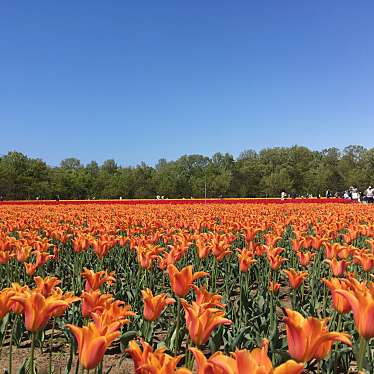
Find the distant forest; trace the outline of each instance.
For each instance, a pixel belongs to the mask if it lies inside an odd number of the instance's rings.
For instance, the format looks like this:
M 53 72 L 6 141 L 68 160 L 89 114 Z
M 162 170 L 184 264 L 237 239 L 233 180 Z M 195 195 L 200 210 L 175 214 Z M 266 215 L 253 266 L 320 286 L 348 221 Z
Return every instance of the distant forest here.
M 173 198 L 204 197 L 206 191 L 207 197 L 249 197 L 278 196 L 282 190 L 296 195 L 317 194 L 324 195 L 327 189 L 333 193 L 342 191 L 353 185 L 364 191 L 370 184 L 374 184 L 374 148 L 369 149 L 356 145 L 351 145 L 342 150 L 331 148 L 320 151 L 314 151 L 302 146 L 268 148 L 260 151 L 248 150 L 241 153 L 237 159 L 227 153 L 217 153 L 210 157 L 199 155 L 185 155 L 174 161 L 161 160 L 153 167 L 144 163 L 131 167 L 120 166 L 112 159 L 107 160 L 100 165 L 93 161 L 84 166 L 77 158 L 68 158 L 62 161 L 58 167 L 49 166 L 43 160 L 30 158 L 21 153 L 13 151 L 0 157 L 0 196 L 7 200 L 14 199 L 55 199 L 58 195 L 61 199 L 140 198 L 153 198 L 157 195 Z

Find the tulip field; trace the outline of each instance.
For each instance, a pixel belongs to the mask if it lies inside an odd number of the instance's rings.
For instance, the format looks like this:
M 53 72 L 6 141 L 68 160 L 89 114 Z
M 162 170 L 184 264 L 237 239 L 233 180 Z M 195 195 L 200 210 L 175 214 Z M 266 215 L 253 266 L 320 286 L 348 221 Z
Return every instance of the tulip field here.
M 358 204 L 293 202 L 285 204 L 212 203 L 208 204 L 158 204 L 66 204 L 0 205 L 0 361 L 3 369 L 10 373 L 51 373 L 224 374 L 372 373 L 374 369 L 374 206 Z

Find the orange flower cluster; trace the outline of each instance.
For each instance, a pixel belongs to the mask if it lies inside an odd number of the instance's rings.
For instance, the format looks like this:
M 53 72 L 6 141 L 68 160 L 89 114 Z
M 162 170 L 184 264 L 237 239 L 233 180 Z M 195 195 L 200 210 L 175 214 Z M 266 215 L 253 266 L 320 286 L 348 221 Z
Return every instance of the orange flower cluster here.
M 143 315 L 145 320 L 154 321 L 159 318 L 160 315 L 166 306 L 175 303 L 175 301 L 173 298 L 169 298 L 166 294 L 161 294 L 154 296 L 150 289 L 146 289 L 141 291 L 143 296 L 144 306 L 144 310 Z
M 136 314 L 131 311 L 131 307 L 122 301 L 113 299 L 112 295 L 108 294 L 101 294 L 99 287 L 106 282 L 110 284 L 115 281 L 113 273 L 109 274 L 104 271 L 94 272 L 85 268 L 81 276 L 86 280 L 85 289 L 81 296 L 82 302 L 82 316 L 86 318 L 92 318 L 93 322 L 89 322 L 87 326 L 80 327 L 70 324 L 65 325 L 75 336 L 78 342 L 79 360 L 83 368 L 88 369 L 96 368 L 102 360 L 107 349 L 115 339 L 120 336 L 120 328 L 131 321 L 127 318 Z
M 275 368 L 273 366 L 271 361 L 268 356 L 268 342 L 266 339 L 262 344 L 261 348 L 256 348 L 251 351 L 245 350 L 238 350 L 230 356 L 227 356 L 220 352 L 214 353 L 208 360 L 201 351 L 196 348 L 191 348 L 196 360 L 197 366 L 197 374 L 246 374 L 250 373 L 257 374 L 299 374 L 303 372 L 304 364 L 289 360 L 285 363 Z
M 192 374 L 192 372 L 185 368 L 176 368 L 182 356 L 173 357 L 165 353 L 165 348 L 159 348 L 154 351 L 148 343 L 141 341 L 142 349 L 139 346 L 133 339 L 129 344 L 129 348 L 125 351 L 130 354 L 133 360 L 136 374 Z
M 338 344 L 352 345 L 350 336 L 346 333 L 328 330 L 327 317 L 333 330 L 343 325 L 354 330 L 348 322 L 352 317 L 358 333 L 367 344 L 374 335 L 374 240 L 373 207 L 360 205 L 286 204 L 277 206 L 221 205 L 146 206 L 83 206 L 16 207 L 0 206 L 0 263 L 2 274 L 7 274 L 0 296 L 0 319 L 11 313 L 23 314 L 27 331 L 35 333 L 43 329 L 51 318 L 61 317 L 72 303 L 81 300 L 81 321 L 66 325 L 77 339 L 80 365 L 91 370 L 99 365 L 107 349 L 120 335 L 120 330 L 134 314 L 131 307 L 116 295 L 130 294 L 128 300 L 143 317 L 134 320 L 135 328 L 147 340 L 155 328 L 165 331 L 165 342 L 175 353 L 174 358 L 163 348 L 156 349 L 142 340 L 141 347 L 133 340 L 127 351 L 133 358 L 136 372 L 142 374 L 192 373 L 189 369 L 178 367 L 183 357 L 177 355 L 186 349 L 185 366 L 191 368 L 191 359 L 195 358 L 198 374 L 287 373 L 301 373 L 307 362 L 326 359 L 334 346 L 338 349 Z M 253 351 L 241 349 L 229 354 L 218 352 L 210 356 L 204 354 L 213 331 L 219 326 L 223 344 L 239 333 L 246 322 L 249 327 L 262 307 L 261 318 L 265 318 L 264 335 L 280 327 L 279 312 L 284 309 L 288 350 L 292 359 L 274 368 L 269 357 L 267 341 Z M 46 274 L 59 275 L 65 286 L 72 281 L 74 292 L 81 294 L 79 298 L 61 289 L 60 280 L 55 276 L 39 277 Z M 287 308 L 287 294 L 291 289 L 293 310 Z M 196 346 L 187 353 L 187 341 Z M 369 352 L 362 343 L 361 356 Z M 128 283 L 133 290 L 122 292 Z M 261 342 L 261 330 L 254 339 Z M 357 366 L 361 369 L 363 360 L 360 356 Z M 315 316 L 305 318 L 299 311 Z M 72 263 L 59 262 L 67 257 Z
M 44 329 L 50 318 L 62 316 L 70 304 L 80 300 L 69 292 L 65 293 L 57 286 L 60 282 L 57 278 L 53 277 L 39 278 L 41 277 L 35 277 L 36 288 L 31 289 L 27 286 L 21 286 L 18 284 L 13 284 L 12 287 L 3 291 L 5 299 L 10 295 L 12 295 L 5 304 L 2 313 L 12 311 L 18 314 L 24 314 L 25 326 L 27 330 L 34 333 Z
M 339 341 L 350 346 L 351 346 L 350 338 L 346 333 L 332 332 L 328 332 L 326 324 L 326 320 L 322 320 L 312 317 L 305 319 L 299 312 L 289 309 L 285 309 L 287 316 L 285 319 L 290 356 L 299 362 L 304 362 L 309 361 L 314 358 L 318 360 L 324 359 L 331 350 L 332 342 Z
M 115 282 L 114 272 L 109 273 L 106 271 L 93 272 L 92 270 L 85 268 L 84 269 L 84 270 L 81 274 L 82 278 L 84 278 L 86 282 L 85 283 L 85 290 L 87 291 L 94 290 L 98 290 L 104 283 L 108 283 L 110 285 L 114 282 Z
M 367 339 L 374 338 L 374 283 L 370 281 L 367 285 L 366 282 L 360 282 L 352 277 L 348 280 L 343 280 L 346 286 L 335 290 L 335 293 L 339 296 L 344 298 L 348 303 L 353 313 L 355 324 L 358 331 L 361 336 Z

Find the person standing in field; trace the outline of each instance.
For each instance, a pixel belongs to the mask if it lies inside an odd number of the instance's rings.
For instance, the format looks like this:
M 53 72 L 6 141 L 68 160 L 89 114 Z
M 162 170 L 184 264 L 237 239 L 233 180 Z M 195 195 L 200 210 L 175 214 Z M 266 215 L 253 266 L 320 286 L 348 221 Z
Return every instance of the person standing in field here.
M 366 199 L 368 203 L 373 203 L 374 201 L 374 188 L 371 187 L 373 186 L 369 186 L 366 191 Z
M 351 194 L 352 200 L 357 201 L 359 200 L 359 196 L 358 191 L 356 187 L 352 187 L 351 192 Z

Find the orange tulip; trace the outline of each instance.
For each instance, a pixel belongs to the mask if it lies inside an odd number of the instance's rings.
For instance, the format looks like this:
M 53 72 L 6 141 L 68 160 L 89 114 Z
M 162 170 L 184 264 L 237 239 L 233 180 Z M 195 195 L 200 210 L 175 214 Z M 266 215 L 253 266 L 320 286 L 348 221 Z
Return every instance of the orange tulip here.
M 337 257 L 343 259 L 347 259 L 351 254 L 354 250 L 354 248 L 350 246 L 342 246 L 339 251 Z
M 175 264 L 182 256 L 181 252 L 177 249 L 174 247 L 170 246 L 171 248 L 172 249 L 168 252 L 165 251 L 163 254 L 163 258 L 162 256 L 161 259 L 158 264 L 159 269 L 163 270 L 166 269 L 169 264 Z
M 337 277 L 341 276 L 343 275 L 348 264 L 348 262 L 344 260 L 339 261 L 335 258 L 331 259 L 326 259 L 323 261 L 329 264 L 334 276 Z
M 12 283 L 12 287 L 10 289 L 14 292 L 14 296 L 19 296 L 28 293 L 32 292 L 31 291 L 27 285 L 25 286 L 21 286 L 20 284 L 16 283 Z M 24 309 L 22 305 L 11 298 L 9 301 L 9 306 L 11 311 L 18 315 L 22 314 L 22 313 Z
M 198 255 L 199 258 L 202 259 L 206 258 L 209 254 L 210 249 L 205 239 L 204 241 L 201 237 L 197 237 L 196 240 L 196 247 Z
M 297 289 L 301 284 L 308 274 L 308 272 L 297 272 L 295 269 L 291 268 L 283 271 L 287 274 L 290 284 L 292 288 Z
M 31 263 L 24 263 L 26 274 L 29 276 L 31 276 L 36 272 L 37 268 L 35 264 Z
M 318 360 L 324 359 L 330 351 L 333 341 L 339 341 L 350 346 L 352 345 L 348 334 L 337 332 L 328 332 L 328 329 L 326 325 L 326 320 L 320 320 L 313 317 L 305 318 L 298 312 L 287 308 L 285 309 L 287 316 L 284 320 L 286 324 L 287 337 L 288 341 L 289 353 L 291 357 L 300 362 L 306 362 L 314 358 Z
M 49 260 L 54 258 L 54 256 L 49 254 L 48 252 L 35 251 L 36 257 L 35 264 L 36 268 L 38 268 L 42 266 L 48 262 Z
M 265 238 L 266 242 L 266 245 L 270 247 L 275 247 L 278 241 L 283 239 L 282 238 L 282 237 L 278 235 L 278 236 L 275 235 L 271 233 L 267 234 L 266 234 Z
M 268 254 L 268 260 L 270 265 L 273 270 L 277 270 L 281 265 L 283 263 L 287 261 L 288 260 L 284 258 L 279 255 L 275 255 L 275 256 L 271 254 Z
M 44 278 L 38 277 L 33 278 L 36 284 L 36 289 L 45 297 L 47 297 L 51 295 L 53 290 L 55 290 L 56 286 L 60 284 L 62 282 L 56 277 L 50 277 L 48 276 Z
M 222 374 L 226 373 L 222 369 L 215 365 L 212 361 L 213 358 L 219 355 L 220 355 L 224 356 L 222 352 L 218 352 L 214 353 L 208 360 L 205 356 L 198 348 L 190 348 L 190 350 L 193 354 L 195 359 L 197 370 L 196 374 Z
M 103 294 L 98 290 L 92 290 L 90 291 L 84 291 L 81 296 L 82 302 L 82 314 L 83 318 L 88 317 L 92 314 L 90 313 L 95 313 L 103 311 L 106 307 L 109 304 L 113 301 L 112 294 Z
M 28 331 L 32 332 L 36 332 L 42 330 L 46 325 L 48 321 L 53 315 L 56 311 L 62 309 L 66 310 L 69 305 L 69 303 L 53 296 L 45 297 L 38 291 L 34 291 L 32 292 L 24 293 L 19 295 L 13 296 L 11 300 L 22 305 L 23 309 L 23 313 L 25 318 L 25 326 Z
M 104 233 L 101 237 L 92 241 L 93 248 L 97 256 L 101 259 L 114 247 L 116 243 L 116 239 Z
M 367 339 L 374 337 L 374 283 L 370 282 L 368 285 L 358 282 L 355 278 L 351 278 L 345 281 L 352 290 L 338 289 L 335 292 L 339 295 L 343 296 L 351 306 L 356 327 L 360 335 L 361 336 Z
M 144 246 L 139 245 L 137 249 L 137 258 L 138 262 L 143 269 L 150 269 L 153 263 L 153 260 L 157 259 L 161 260 L 161 258 L 159 254 L 164 251 L 164 248 L 155 246 L 152 244 L 146 244 L 148 245 Z
M 312 236 L 311 243 L 311 247 L 316 250 L 317 250 L 323 245 L 326 240 L 325 238 L 313 237 Z
M 207 360 L 201 351 L 195 348 L 191 348 L 197 364 L 197 374 L 297 374 L 302 373 L 304 367 L 304 363 L 298 363 L 292 360 L 290 360 L 274 369 L 271 361 L 268 356 L 268 342 L 264 341 L 261 348 L 256 348 L 251 351 L 245 349 L 237 351 L 230 356 L 226 356 L 222 352 L 218 352 L 213 355 Z
M 84 369 L 92 369 L 97 367 L 102 360 L 106 350 L 116 338 L 120 336 L 120 331 L 110 332 L 103 335 L 94 323 L 90 323 L 82 328 L 74 325 L 68 324 L 65 326 L 70 329 L 75 336 L 78 344 L 79 358 L 80 363 Z
M 237 249 L 238 253 L 239 261 L 239 270 L 242 272 L 248 272 L 249 268 L 252 264 L 256 262 L 256 261 L 253 257 L 253 251 L 252 251 L 245 248 L 243 249 Z
M 77 236 L 72 242 L 74 252 L 79 253 L 79 252 L 86 251 L 90 245 L 90 241 L 89 241 L 88 237 L 82 236 Z
M 374 268 L 374 255 L 368 252 L 362 252 L 360 253 L 353 256 L 353 257 L 356 263 L 359 263 L 362 267 L 364 271 L 369 272 Z
M 11 309 L 11 304 L 10 302 L 13 295 L 14 297 L 15 292 L 11 289 L 10 288 L 6 288 L 0 292 L 0 319 L 2 319 L 8 314 Z
M 279 283 L 273 282 L 271 281 L 269 284 L 269 290 L 274 294 L 278 294 L 281 285 Z
M 264 246 L 266 251 L 267 256 L 271 256 L 273 257 L 281 255 L 284 251 L 284 248 L 278 247 L 268 246 Z
M 165 353 L 165 348 L 159 348 L 154 351 L 148 343 L 141 341 L 142 349 L 138 346 L 137 342 L 133 340 L 129 342 L 129 348 L 124 351 L 129 353 L 133 360 L 136 374 L 192 374 L 190 370 L 183 368 L 176 368 L 177 365 L 181 358 L 181 356 L 173 357 Z
M 187 328 L 192 341 L 198 346 L 203 344 L 207 342 L 212 331 L 219 325 L 230 325 L 232 321 L 223 317 L 225 313 L 223 311 L 216 308 L 210 308 L 203 305 L 200 305 L 193 301 L 192 300 L 192 305 L 188 304 L 186 300 L 181 299 L 181 303 L 185 311 L 185 315 L 186 323 Z
M 218 261 L 222 261 L 225 256 L 231 253 L 230 249 L 229 249 L 231 245 L 228 241 L 227 239 L 228 239 L 226 235 L 216 234 L 214 234 L 210 241 L 209 240 L 208 246 L 210 250 L 217 260 Z
M 344 289 L 348 290 L 349 288 L 345 282 L 341 282 L 338 278 L 332 278 L 331 280 L 323 279 L 322 279 L 325 284 L 329 289 L 331 293 L 332 297 L 333 305 L 334 309 L 343 314 L 348 313 L 351 309 L 351 307 L 349 303 L 344 297 L 340 295 L 335 292 L 337 289 Z
M 115 272 L 108 273 L 107 271 L 103 271 L 95 272 L 89 269 L 85 268 L 84 269 L 84 270 L 81 274 L 82 278 L 86 279 L 85 280 L 85 290 L 87 291 L 94 290 L 98 290 L 101 286 L 102 284 L 107 283 L 111 286 L 112 282 L 115 282 L 114 273 Z
M 199 272 L 193 273 L 192 269 L 192 265 L 187 266 L 179 271 L 172 263 L 168 267 L 168 273 L 172 289 L 175 294 L 179 297 L 183 297 L 187 295 L 194 281 L 202 277 L 210 275 L 205 272 Z
M 333 243 L 325 242 L 324 244 L 326 257 L 329 259 L 331 259 L 337 256 L 339 252 L 342 248 L 341 244 L 337 243 Z
M 167 305 L 174 304 L 175 300 L 172 298 L 167 297 L 167 295 L 163 293 L 155 296 L 153 296 L 151 289 L 141 290 L 142 294 L 144 303 L 144 312 L 143 314 L 145 319 L 149 321 L 153 321 L 159 318 L 160 315 L 164 309 Z
M 301 265 L 307 267 L 310 262 L 316 254 L 317 253 L 307 252 L 298 252 L 296 253 L 299 259 Z
M 141 367 L 145 365 L 149 362 L 149 357 L 152 353 L 161 355 L 164 354 L 165 348 L 158 348 L 153 353 L 153 349 L 146 341 L 141 341 L 142 349 L 141 349 L 134 339 L 129 342 L 129 348 L 125 349 L 125 353 L 126 352 L 131 355 L 135 367 L 135 371 L 137 374 L 141 372 Z
M 17 243 L 16 248 L 16 258 L 18 262 L 22 262 L 22 263 L 27 261 L 31 255 L 32 249 L 32 247 L 26 244 L 25 245 L 23 241 L 20 241 L 20 243 Z
M 192 374 L 192 372 L 185 368 L 177 368 L 177 365 L 181 358 L 180 356 L 173 357 L 167 354 L 163 354 L 162 356 L 151 354 L 149 358 L 149 362 L 141 367 L 140 373 L 149 374 Z
M 49 296 L 52 296 L 59 300 L 65 301 L 69 306 L 73 303 L 82 300 L 78 297 L 74 296 L 72 292 L 67 292 L 63 293 L 61 289 L 57 287 L 57 288 L 51 290 L 51 292 Z M 66 309 L 65 305 L 62 307 L 58 308 L 52 313 L 52 317 L 58 317 L 64 314 Z
M 35 264 L 31 263 L 24 263 L 25 268 L 28 275 L 31 276 L 35 273 L 38 268 L 42 266 L 49 260 L 55 257 L 47 252 L 41 252 L 37 250 L 32 253 L 36 255 L 36 257 Z
M 259 228 L 255 228 L 252 226 L 245 226 L 243 227 L 244 235 L 245 239 L 247 244 L 251 243 L 255 238 L 256 234 L 260 232 L 262 230 Z
M 224 306 L 226 305 L 221 302 L 223 297 L 224 296 L 222 296 L 218 294 L 208 292 L 205 286 L 203 286 L 199 288 L 195 285 L 192 286 L 195 291 L 196 297 L 196 303 L 200 305 L 204 305 L 207 307 L 216 307 L 221 308 L 226 307 Z
M 6 264 L 9 260 L 12 256 L 13 257 L 10 251 L 8 250 L 2 250 L 1 248 L 0 253 L 0 264 Z
M 115 331 L 119 329 L 124 325 L 130 323 L 128 317 L 137 315 L 131 311 L 131 306 L 120 300 L 116 300 L 112 302 L 105 305 L 105 307 L 102 311 L 92 312 L 91 316 L 96 326 L 102 334 L 107 334 L 107 333 Z
M 312 245 L 314 239 L 315 238 L 310 236 L 306 236 L 302 238 L 302 247 L 306 248 L 310 248 Z M 308 234 L 303 234 L 306 235 Z
M 298 239 L 295 239 L 291 240 L 291 246 L 294 251 L 298 253 L 299 253 L 299 252 L 303 246 L 303 241 Z

